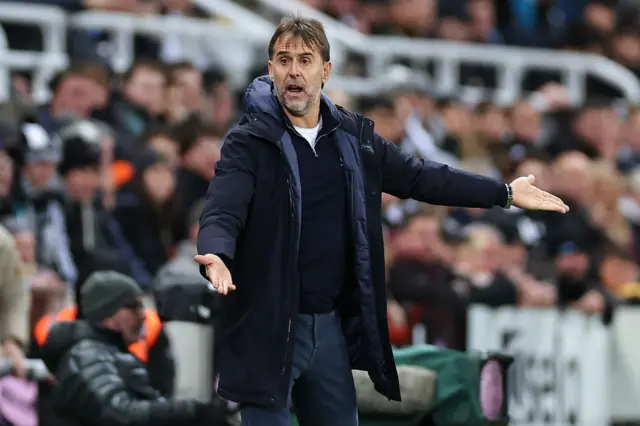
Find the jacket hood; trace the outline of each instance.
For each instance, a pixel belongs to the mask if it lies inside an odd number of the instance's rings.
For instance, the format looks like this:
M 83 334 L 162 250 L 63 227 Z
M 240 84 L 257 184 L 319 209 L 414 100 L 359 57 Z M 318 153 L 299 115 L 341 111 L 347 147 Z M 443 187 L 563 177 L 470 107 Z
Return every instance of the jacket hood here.
M 247 89 L 245 93 L 243 104 L 243 111 L 247 114 L 251 114 L 260 113 L 265 114 L 280 121 L 282 112 L 280 104 L 275 93 L 275 89 L 273 83 L 269 77 L 265 75 L 254 79 Z
M 274 85 L 269 76 L 265 75 L 254 79 L 247 89 L 244 97 L 243 106 L 244 116 L 240 123 L 241 125 L 251 122 L 261 122 L 261 124 L 269 126 L 272 131 L 276 127 L 281 130 L 277 135 L 272 132 L 266 133 L 260 132 L 260 134 L 268 134 L 273 142 L 279 140 L 286 127 L 285 116 L 276 94 Z M 336 121 L 340 121 L 340 115 L 337 108 L 325 93 L 321 92 L 321 105 L 326 108 Z
M 51 328 L 44 344 L 40 351 L 40 356 L 50 372 L 55 372 L 64 356 L 75 344 L 84 339 L 95 336 L 95 332 L 91 326 L 84 320 L 66 321 L 55 323 Z

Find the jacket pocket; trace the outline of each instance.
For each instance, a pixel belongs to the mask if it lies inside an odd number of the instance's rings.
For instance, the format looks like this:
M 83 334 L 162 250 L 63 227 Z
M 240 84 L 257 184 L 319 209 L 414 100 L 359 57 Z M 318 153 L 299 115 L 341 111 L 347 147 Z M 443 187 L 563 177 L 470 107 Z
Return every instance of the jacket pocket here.
M 252 303 L 249 303 L 245 306 L 241 306 L 238 302 L 238 295 L 233 293 L 226 296 L 224 300 L 221 300 L 220 306 L 221 320 L 220 327 L 221 325 L 221 332 L 226 335 L 230 335 L 240 329 L 250 316 L 252 311 Z

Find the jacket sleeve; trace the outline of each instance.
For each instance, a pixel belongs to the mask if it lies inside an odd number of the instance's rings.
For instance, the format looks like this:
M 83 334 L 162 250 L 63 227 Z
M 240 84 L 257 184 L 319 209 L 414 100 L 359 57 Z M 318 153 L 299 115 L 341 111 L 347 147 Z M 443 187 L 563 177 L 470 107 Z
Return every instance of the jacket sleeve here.
M 489 178 L 455 169 L 442 164 L 423 160 L 403 152 L 394 144 L 388 142 L 375 133 L 373 140 L 374 150 L 379 158 L 383 191 L 402 199 L 412 198 L 419 201 L 437 205 L 484 208 L 506 205 L 508 195 L 506 186 L 500 182 Z
M 4 228 L 0 227 L 0 340 L 11 338 L 24 345 L 28 344 L 29 327 L 30 292 L 24 282 L 21 270 L 21 264 L 14 240 L 10 233 Z
M 236 240 L 244 224 L 255 187 L 255 165 L 247 135 L 237 129 L 232 131 L 226 136 L 221 153 L 221 160 L 216 164 L 215 175 L 210 184 L 207 192 L 206 203 L 200 219 L 200 226 L 197 243 L 199 254 L 215 254 L 219 256 L 227 263 L 232 262 L 235 254 Z
M 109 354 L 97 354 L 95 349 L 88 346 L 80 347 L 82 343 L 71 349 L 56 371 L 56 381 L 53 393 L 53 402 L 56 412 L 60 415 L 74 420 L 81 424 L 90 424 L 96 426 L 172 426 L 184 424 L 193 424 L 196 420 L 196 404 L 190 401 L 167 400 L 163 398 L 141 400 L 132 392 L 132 383 L 126 383 L 120 375 L 113 356 Z M 142 370 L 139 374 L 134 371 L 130 376 L 140 376 L 147 373 Z M 140 365 L 139 369 L 144 370 L 144 366 Z

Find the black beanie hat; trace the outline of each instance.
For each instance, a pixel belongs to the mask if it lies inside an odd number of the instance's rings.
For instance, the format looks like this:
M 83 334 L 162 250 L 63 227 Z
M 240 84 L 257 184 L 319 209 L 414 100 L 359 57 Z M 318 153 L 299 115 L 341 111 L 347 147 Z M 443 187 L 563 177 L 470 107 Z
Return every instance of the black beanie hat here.
M 168 164 L 167 159 L 163 155 L 152 148 L 145 148 L 137 155 L 134 161 L 134 166 L 138 175 L 141 175 L 144 171 L 153 166 L 157 164 Z
M 100 163 L 101 152 L 98 144 L 91 142 L 87 142 L 80 138 L 74 138 L 64 141 L 63 152 L 63 158 L 58 167 L 59 173 L 63 176 L 73 169 L 78 169 L 88 167 L 98 167 Z
M 97 271 L 90 275 L 80 291 L 80 303 L 84 316 L 89 323 L 97 325 L 114 314 L 120 309 L 130 304 L 137 302 L 144 293 L 137 283 L 131 278 L 123 274 L 113 271 Z
M 60 132 L 60 137 L 63 143 L 62 154 L 62 160 L 58 166 L 58 170 L 61 175 L 67 174 L 70 170 L 88 167 L 96 167 L 100 164 L 101 154 L 101 142 L 104 132 L 100 125 L 89 120 L 81 120 L 72 123 L 63 128 Z

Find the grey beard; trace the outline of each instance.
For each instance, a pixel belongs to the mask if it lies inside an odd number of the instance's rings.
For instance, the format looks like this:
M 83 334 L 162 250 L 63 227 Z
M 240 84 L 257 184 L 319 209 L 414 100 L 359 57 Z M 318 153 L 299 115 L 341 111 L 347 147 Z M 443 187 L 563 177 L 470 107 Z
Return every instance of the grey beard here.
M 277 92 L 279 101 L 284 108 L 293 115 L 297 117 L 301 117 L 305 115 L 309 112 L 311 104 L 310 98 L 305 105 L 301 107 L 291 107 L 286 104 L 285 99 L 285 90 L 278 90 Z
M 284 107 L 293 115 L 297 117 L 301 117 L 305 115 L 309 112 L 311 104 L 309 100 L 305 105 L 301 107 L 293 108 L 287 106 L 283 103 Z

